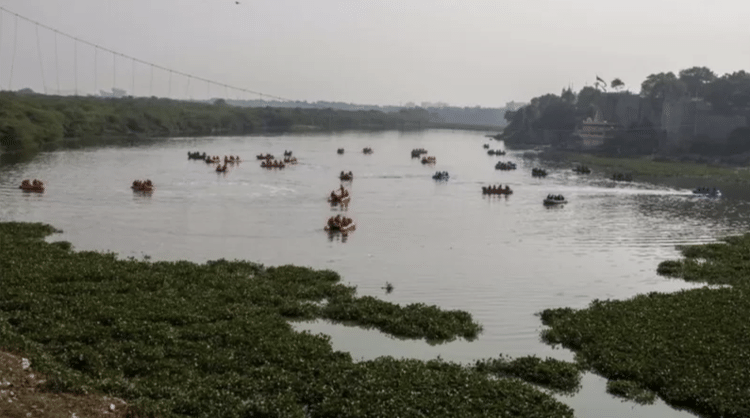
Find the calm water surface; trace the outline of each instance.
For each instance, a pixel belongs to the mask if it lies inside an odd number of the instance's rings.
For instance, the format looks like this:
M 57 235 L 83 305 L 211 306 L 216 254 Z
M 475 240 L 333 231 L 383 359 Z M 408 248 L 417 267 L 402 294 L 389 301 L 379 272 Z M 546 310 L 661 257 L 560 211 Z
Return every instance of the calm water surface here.
M 657 263 L 678 256 L 675 245 L 710 242 L 723 235 L 746 232 L 750 221 L 748 201 L 737 199 L 710 200 L 694 198 L 688 189 L 611 182 L 603 174 L 577 175 L 567 166 L 550 165 L 511 150 L 505 157 L 488 156 L 482 144 L 491 142 L 480 133 L 458 131 L 429 131 L 416 133 L 346 133 L 330 135 L 173 139 L 136 147 L 109 147 L 42 154 L 28 163 L 0 166 L 0 220 L 47 222 L 66 231 L 52 239 L 71 241 L 78 250 L 111 250 L 123 257 L 151 257 L 155 260 L 245 259 L 271 265 L 291 264 L 334 269 L 362 295 L 374 295 L 396 303 L 423 303 L 469 311 L 485 328 L 479 339 L 436 345 L 393 338 L 375 331 L 320 322 L 296 324 L 296 328 L 331 334 L 335 349 L 350 351 L 356 359 L 370 359 L 383 355 L 429 359 L 437 357 L 462 362 L 505 354 L 573 359 L 570 351 L 548 347 L 539 341 L 541 324 L 536 313 L 550 307 L 584 308 L 594 299 L 621 299 L 652 291 L 668 292 L 693 286 L 656 276 Z M 692 417 L 661 404 L 644 407 L 606 395 L 604 379 L 586 374 L 583 388 L 576 396 L 559 398 L 573 407 L 578 417 Z M 358 228 L 345 240 L 329 236 L 322 230 L 327 218 L 338 213 L 325 202 L 328 193 L 339 186 L 339 171 L 354 171 L 354 181 L 346 184 L 353 198 L 346 214 L 354 219 Z M 216 174 L 211 165 L 186 159 L 188 149 L 219 155 L 240 155 L 246 161 L 224 174 Z M 254 155 L 269 152 L 280 158 L 285 150 L 292 150 L 300 163 L 281 170 L 262 170 Z M 48 189 L 43 195 L 21 193 L 17 188 L 23 178 L 42 178 Z M 134 194 L 130 188 L 132 180 L 150 178 L 157 188 L 151 197 Z M 509 197 L 482 196 L 481 185 L 508 184 L 515 192 Z M 438 159 L 436 166 L 425 166 L 409 156 L 412 148 L 425 148 Z M 571 202 L 563 207 L 545 208 L 541 200 L 549 193 L 562 194 Z M 504 172 L 493 169 L 498 160 L 517 162 L 518 171 Z M 529 173 L 537 165 L 552 173 L 545 179 L 533 179 Z M 430 179 L 436 170 L 450 172 L 450 180 L 441 184 Z M 387 295 L 382 288 L 389 281 L 396 289 Z M 366 145 L 375 149 L 371 156 L 360 152 Z M 339 147 L 347 149 L 345 155 L 336 155 Z M 493 148 L 502 148 L 502 143 L 491 141 Z

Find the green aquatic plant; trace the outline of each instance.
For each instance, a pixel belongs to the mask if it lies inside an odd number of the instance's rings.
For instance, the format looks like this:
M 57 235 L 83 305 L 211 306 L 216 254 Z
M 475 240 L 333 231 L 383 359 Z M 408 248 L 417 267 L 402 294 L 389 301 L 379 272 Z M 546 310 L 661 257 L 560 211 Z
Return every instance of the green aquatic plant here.
M 614 380 L 607 382 L 607 392 L 615 396 L 638 403 L 642 405 L 649 405 L 654 403 L 657 395 L 651 390 L 642 388 L 638 383 L 626 380 Z
M 747 273 L 750 269 L 750 235 L 726 238 L 720 243 L 684 247 L 680 249 L 686 259 L 662 264 L 661 271 L 693 281 L 732 286 L 716 288 L 705 287 L 666 294 L 653 292 L 622 301 L 610 300 L 594 300 L 587 309 L 577 310 L 568 308 L 544 310 L 541 315 L 543 322 L 550 327 L 542 332 L 542 339 L 552 345 L 560 344 L 575 351 L 580 363 L 611 380 L 626 380 L 656 393 L 669 404 L 708 416 L 741 417 L 750 416 L 750 400 L 747 396 L 750 386 L 747 372 L 750 368 L 750 303 Z M 618 383 L 615 390 L 624 391 L 623 383 Z
M 0 350 L 19 352 L 31 360 L 33 369 L 47 375 L 46 390 L 78 393 L 101 392 L 127 400 L 132 417 L 313 417 L 454 417 L 458 416 L 573 417 L 572 410 L 549 395 L 515 379 L 493 379 L 467 366 L 437 360 L 428 362 L 387 358 L 355 363 L 349 354 L 332 350 L 329 336 L 294 331 L 288 320 L 324 318 L 349 321 L 362 326 L 374 326 L 385 332 L 416 338 L 440 340 L 476 336 L 481 328 L 467 313 L 418 304 L 401 306 L 357 295 L 353 287 L 342 285 L 336 272 L 292 266 L 269 267 L 245 261 L 218 260 L 202 264 L 187 262 L 151 262 L 135 259 L 119 259 L 114 253 L 74 252 L 68 244 L 49 244 L 43 239 L 56 230 L 42 224 L 0 223 L 0 281 Z
M 570 393 L 577 391 L 580 387 L 581 371 L 578 364 L 549 358 L 543 360 L 535 356 L 529 356 L 512 359 L 500 356 L 500 358 L 477 360 L 474 367 L 477 371 L 492 373 L 499 376 L 517 377 L 529 382 L 551 389 L 563 392 Z

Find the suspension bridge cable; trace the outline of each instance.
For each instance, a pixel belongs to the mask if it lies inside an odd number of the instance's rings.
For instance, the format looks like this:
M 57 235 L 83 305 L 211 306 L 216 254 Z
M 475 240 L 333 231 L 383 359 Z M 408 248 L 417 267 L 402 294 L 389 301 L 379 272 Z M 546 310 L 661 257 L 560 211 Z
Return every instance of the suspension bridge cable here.
M 77 41 L 74 41 L 74 73 L 75 91 L 75 95 L 78 96 L 78 76 L 77 65 L 78 59 L 77 61 L 78 56 L 77 51 Z
M 238 87 L 216 82 L 203 77 L 200 77 L 180 71 L 175 70 L 133 57 L 104 47 L 63 32 L 34 20 L 18 14 L 5 8 L 0 5 L 0 11 L 4 11 L 15 16 L 17 22 L 19 18 L 31 23 L 59 34 L 97 49 L 124 57 L 146 65 L 151 65 L 151 66 L 164 71 L 168 71 L 177 75 L 188 77 L 201 81 L 205 81 L 211 83 L 228 88 L 255 95 L 265 96 L 272 99 L 284 101 L 295 101 L 295 100 L 283 97 L 260 92 L 245 88 Z
M 58 52 L 57 31 L 54 32 L 55 54 L 55 66 L 56 70 L 57 90 L 57 91 L 59 95 L 61 90 L 60 87 L 59 72 L 60 74 L 59 67 Z
M 35 27 L 36 31 L 36 41 L 39 59 L 40 67 L 41 74 L 44 93 L 47 94 L 47 89 L 46 85 L 44 69 L 41 49 L 40 44 L 39 32 L 39 28 L 38 25 Z
M 152 64 L 150 67 L 151 70 L 150 73 L 150 75 L 149 96 L 153 96 L 153 84 L 154 68 Z
M 131 73 L 132 77 L 131 82 L 131 96 L 135 97 L 136 96 L 135 91 L 135 80 L 136 64 L 134 60 L 132 62 L 132 69 Z
M 113 95 L 114 93 L 114 89 L 116 89 L 116 56 L 113 52 L 112 57 L 113 55 L 113 84 L 112 82 L 113 90 Z
M 95 86 L 94 93 L 98 93 L 98 71 L 97 64 L 98 50 L 96 47 L 94 50 L 94 81 Z
M 3 11 L 4 10 L 0 9 L 0 52 L 3 52 L 2 51 L 2 34 L 4 26 L 3 23 Z M 2 65 L 0 65 L 0 91 L 2 88 L 2 80 L 1 75 Z M 0 53 L 0 57 L 2 57 L 2 54 Z
M 11 90 L 13 74 L 16 52 L 17 39 L 18 23 L 18 17 L 16 17 L 14 21 L 14 37 L 11 63 L 9 79 L 8 86 L 8 90 Z

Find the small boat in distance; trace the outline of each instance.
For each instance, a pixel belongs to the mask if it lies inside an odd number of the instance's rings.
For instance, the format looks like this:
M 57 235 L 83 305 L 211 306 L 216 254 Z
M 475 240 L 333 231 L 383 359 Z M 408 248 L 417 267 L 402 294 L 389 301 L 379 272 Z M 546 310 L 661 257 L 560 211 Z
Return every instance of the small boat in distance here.
M 550 194 L 543 200 L 543 204 L 546 206 L 561 205 L 567 203 L 567 201 L 564 197 L 563 195 L 554 195 Z
M 709 197 L 714 198 L 718 198 L 722 196 L 721 192 L 718 188 L 714 187 L 713 188 L 707 187 L 698 187 L 691 192 L 695 195 Z

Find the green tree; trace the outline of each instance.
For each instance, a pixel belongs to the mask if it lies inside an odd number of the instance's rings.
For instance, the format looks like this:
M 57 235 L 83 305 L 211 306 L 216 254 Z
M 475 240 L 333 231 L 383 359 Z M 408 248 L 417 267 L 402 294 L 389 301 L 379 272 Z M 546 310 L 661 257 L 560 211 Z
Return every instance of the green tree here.
M 705 100 L 711 104 L 713 110 L 722 114 L 730 114 L 735 113 L 744 109 L 750 105 L 750 74 L 744 71 L 739 71 L 730 74 L 726 74 L 721 77 L 714 80 L 705 86 Z
M 673 72 L 650 74 L 645 81 L 641 84 L 641 96 L 649 99 L 653 108 L 659 110 L 661 109 L 665 99 L 668 97 L 678 97 L 684 95 L 686 91 L 686 87 L 684 83 L 677 78 Z
M 617 78 L 615 78 L 610 84 L 611 87 L 618 91 L 623 88 L 625 84 L 624 83 L 621 79 Z
M 679 80 L 686 86 L 687 92 L 691 97 L 702 97 L 705 91 L 705 86 L 717 78 L 713 71 L 706 67 L 693 67 L 679 71 Z

